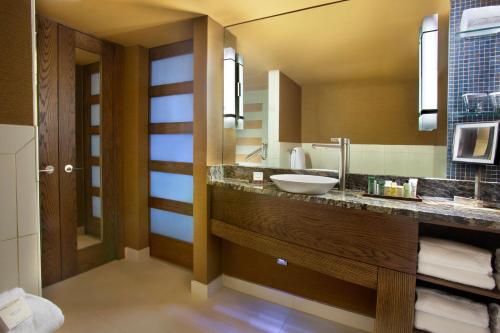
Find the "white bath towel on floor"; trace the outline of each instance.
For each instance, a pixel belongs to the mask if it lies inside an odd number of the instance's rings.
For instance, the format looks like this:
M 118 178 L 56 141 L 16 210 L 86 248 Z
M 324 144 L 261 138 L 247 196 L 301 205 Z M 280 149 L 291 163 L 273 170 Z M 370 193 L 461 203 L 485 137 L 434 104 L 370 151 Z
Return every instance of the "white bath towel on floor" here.
M 428 263 L 479 273 L 483 273 L 485 274 L 492 273 L 492 254 L 487 250 L 475 247 L 470 245 L 452 241 L 427 237 L 422 237 L 419 243 L 420 247 L 419 258 Z
M 15 289 L 8 290 L 0 293 L 0 308 L 2 308 L 11 303 L 25 296 L 25 293 L 23 289 L 19 288 L 13 288 Z
M 492 333 L 500 333 L 500 305 L 493 303 L 489 305 L 490 322 L 490 326 L 492 331 Z
M 495 281 L 492 275 L 473 273 L 468 271 L 435 265 L 424 262 L 422 262 L 419 257 L 418 264 L 418 273 L 440 278 L 450 281 L 485 289 L 491 290 L 495 288 Z
M 426 288 L 417 288 L 417 300 L 414 309 L 449 319 L 484 328 L 489 327 L 489 315 L 486 305 L 474 302 L 468 299 L 452 295 L 439 291 Z
M 20 324 L 15 328 L 8 333 L 53 333 L 63 325 L 64 321 L 64 317 L 61 310 L 54 304 L 48 300 L 43 298 L 28 294 L 24 296 L 28 305 L 31 309 L 33 313 L 33 316 Z
M 427 331 L 433 333 L 490 333 L 489 328 L 484 328 L 472 325 L 466 324 L 462 322 L 452 320 L 424 312 L 420 311 L 415 311 L 415 327 L 418 329 Z

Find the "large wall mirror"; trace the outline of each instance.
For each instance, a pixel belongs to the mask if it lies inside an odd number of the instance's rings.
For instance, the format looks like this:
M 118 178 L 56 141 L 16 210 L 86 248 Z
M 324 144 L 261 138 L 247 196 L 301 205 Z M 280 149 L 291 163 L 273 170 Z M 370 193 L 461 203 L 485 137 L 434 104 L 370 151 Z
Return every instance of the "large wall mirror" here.
M 336 169 L 338 165 L 338 152 L 334 150 L 313 150 L 312 143 L 328 143 L 333 138 L 345 137 L 351 139 L 350 158 L 350 173 L 402 176 L 446 177 L 446 137 L 447 59 L 449 0 L 400 1 L 396 0 L 352 0 L 227 27 L 225 34 L 226 61 L 233 60 L 237 67 L 243 65 L 243 75 L 237 71 L 236 80 L 242 80 L 235 90 L 236 100 L 242 91 L 242 110 L 237 101 L 235 111 L 225 108 L 224 149 L 224 163 L 232 164 L 290 168 L 292 153 L 298 149 L 305 152 L 304 169 Z M 426 18 L 435 14 L 438 19 L 437 60 L 435 92 L 437 96 L 437 123 L 432 130 L 423 130 L 419 125 L 421 66 L 421 30 Z M 235 126 L 228 126 L 227 120 L 232 112 L 236 113 L 232 119 L 244 119 Z M 225 87 L 225 101 L 229 94 Z M 237 54 L 231 57 L 231 48 Z

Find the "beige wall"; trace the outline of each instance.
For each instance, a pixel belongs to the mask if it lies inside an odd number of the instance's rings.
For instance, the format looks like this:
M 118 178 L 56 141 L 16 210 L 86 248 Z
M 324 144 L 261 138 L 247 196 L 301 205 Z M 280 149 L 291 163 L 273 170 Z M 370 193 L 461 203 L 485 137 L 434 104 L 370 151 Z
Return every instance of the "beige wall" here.
M 32 56 L 31 13 L 31 6 L 29 0 L 2 0 L 0 7 L 0 95 L 0 123 L 8 124 L 27 125 L 33 125 L 33 99 Z
M 301 87 L 292 79 L 280 71 L 279 82 L 279 142 L 301 142 L 301 114 L 302 92 Z
M 352 143 L 359 144 L 421 145 L 444 145 L 446 141 L 445 131 L 446 123 L 442 121 L 439 122 L 440 131 L 422 132 L 418 131 L 418 118 L 417 114 L 418 96 L 418 81 L 399 82 L 376 80 L 365 80 L 330 84 L 310 85 L 304 85 L 302 91 L 302 142 L 329 142 L 331 137 L 349 137 Z

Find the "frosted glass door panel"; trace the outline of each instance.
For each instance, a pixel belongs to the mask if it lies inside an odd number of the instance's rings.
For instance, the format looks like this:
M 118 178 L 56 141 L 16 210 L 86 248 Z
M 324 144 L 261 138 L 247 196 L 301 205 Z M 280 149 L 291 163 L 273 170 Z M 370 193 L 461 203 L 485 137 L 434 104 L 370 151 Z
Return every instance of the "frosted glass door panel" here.
M 102 217 L 101 216 L 101 201 L 100 197 L 92 196 L 92 213 L 93 217 L 98 218 Z
M 153 197 L 166 199 L 183 202 L 192 203 L 193 199 L 193 177 L 189 175 L 174 174 L 161 172 L 151 171 L 150 174 L 150 196 Z
M 193 239 L 193 217 L 172 212 L 150 208 L 151 232 L 157 234 L 187 242 L 192 243 Z
M 100 135 L 91 135 L 91 156 L 94 157 L 99 157 L 100 155 Z
M 193 80 L 193 53 L 184 55 L 151 61 L 151 86 L 184 82 Z
M 150 136 L 150 159 L 159 161 L 182 162 L 192 163 L 193 157 L 193 138 L 192 134 L 155 134 Z
M 92 104 L 91 107 L 91 126 L 99 126 L 100 124 L 100 104 Z
M 182 94 L 180 95 L 174 95 L 151 98 L 151 123 L 159 123 L 182 122 L 193 122 L 193 94 Z
M 100 166 L 91 166 L 91 181 L 92 187 L 100 187 Z
M 92 74 L 91 75 L 91 95 L 100 95 L 100 73 L 94 73 Z

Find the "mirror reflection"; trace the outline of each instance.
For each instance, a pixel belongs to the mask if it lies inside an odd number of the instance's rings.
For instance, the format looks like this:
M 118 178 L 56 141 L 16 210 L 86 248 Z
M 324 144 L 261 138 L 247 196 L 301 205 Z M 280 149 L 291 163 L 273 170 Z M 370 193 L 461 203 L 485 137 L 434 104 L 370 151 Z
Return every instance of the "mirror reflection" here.
M 355 0 L 228 27 L 225 34 L 224 163 L 286 168 L 338 170 L 340 155 L 336 150 L 313 149 L 313 144 L 331 143 L 333 138 L 350 138 L 349 173 L 426 177 L 446 177 L 446 119 L 447 49 L 449 6 L 449 0 L 400 1 L 396 0 Z M 429 28 L 429 21 L 436 25 L 439 34 L 422 36 L 427 32 L 436 32 Z M 227 126 L 231 118 L 240 123 Z
M 100 129 L 101 79 L 100 75 L 101 69 L 101 56 L 76 47 L 75 52 L 75 88 L 76 155 L 77 166 L 66 166 L 65 171 L 74 173 L 77 178 L 77 204 L 78 212 L 77 235 L 77 246 L 79 250 L 102 242 L 102 219 L 101 196 Z

